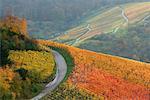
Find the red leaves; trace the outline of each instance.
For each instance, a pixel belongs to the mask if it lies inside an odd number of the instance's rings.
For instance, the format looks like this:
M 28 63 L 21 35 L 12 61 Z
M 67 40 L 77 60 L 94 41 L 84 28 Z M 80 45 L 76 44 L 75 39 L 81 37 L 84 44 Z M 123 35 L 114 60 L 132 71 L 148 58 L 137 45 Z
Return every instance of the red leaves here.
M 98 95 L 102 95 L 106 98 L 109 99 L 113 98 L 114 99 L 131 99 L 135 97 L 139 98 L 137 99 L 148 100 L 150 92 L 144 87 L 136 84 L 130 83 L 118 77 L 113 76 L 100 70 L 96 68 L 92 68 L 92 70 L 85 70 L 82 67 L 78 73 L 78 74 L 73 73 L 71 78 L 69 79 L 69 83 L 73 84 L 75 84 L 71 81 L 76 79 L 76 85 L 77 87 L 82 89 L 87 90 L 94 93 Z M 83 71 L 84 70 L 85 74 L 82 73 Z M 83 76 L 85 77 L 82 77 Z
M 93 52 L 72 47 L 61 44 L 48 41 L 37 40 L 39 41 L 37 42 L 45 45 L 54 46 L 67 49 L 70 53 L 74 59 L 75 67 L 72 74 L 69 78 L 68 82 L 73 85 L 77 87 L 79 88 L 77 89 L 83 89 L 89 92 L 89 93 L 93 93 L 99 95 L 97 96 L 102 95 L 107 99 L 130 99 L 145 100 L 149 100 L 150 96 L 150 91 L 146 88 L 150 88 L 150 84 L 146 84 L 150 82 L 150 64 L 139 62 L 132 60 L 122 58 L 109 55 L 98 53 Z

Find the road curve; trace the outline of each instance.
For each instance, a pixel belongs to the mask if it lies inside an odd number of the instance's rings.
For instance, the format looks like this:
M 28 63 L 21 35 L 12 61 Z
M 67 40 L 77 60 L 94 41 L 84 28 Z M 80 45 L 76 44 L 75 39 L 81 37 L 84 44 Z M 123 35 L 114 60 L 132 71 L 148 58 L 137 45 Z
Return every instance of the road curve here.
M 127 24 L 129 21 L 129 20 L 125 13 L 124 9 L 120 6 L 119 6 L 122 11 L 122 15 L 126 22 Z
M 76 39 L 76 41 L 71 45 L 74 46 L 79 42 L 81 37 L 88 33 L 92 30 L 90 26 L 90 24 L 86 24 L 88 25 L 86 27 L 88 31 Z
M 39 100 L 47 94 L 49 93 L 57 87 L 61 82 L 64 78 L 66 74 L 67 70 L 67 65 L 65 61 L 65 60 L 61 54 L 56 51 L 52 50 L 52 52 L 54 56 L 56 64 L 56 69 L 57 67 L 55 78 L 52 82 L 48 83 L 45 87 L 44 90 L 40 91 L 42 92 L 38 94 L 38 95 L 31 99 L 32 100 Z

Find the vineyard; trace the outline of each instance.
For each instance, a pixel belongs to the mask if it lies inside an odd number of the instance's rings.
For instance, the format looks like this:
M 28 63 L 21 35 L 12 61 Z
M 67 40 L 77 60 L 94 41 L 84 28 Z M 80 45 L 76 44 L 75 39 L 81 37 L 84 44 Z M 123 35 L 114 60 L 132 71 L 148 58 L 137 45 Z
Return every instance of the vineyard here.
M 11 50 L 8 57 L 12 64 L 8 66 L 6 67 L 8 68 L 0 68 L 0 73 L 3 73 L 1 74 L 0 75 L 0 98 L 3 99 L 9 99 L 30 98 L 36 95 L 43 89 L 46 84 L 53 80 L 55 73 L 55 64 L 54 59 L 52 53 L 44 51 L 22 51 L 15 51 Z
M 108 8 L 105 10 L 101 12 L 96 12 L 96 14 L 94 16 L 90 16 L 85 19 L 81 24 L 76 27 L 73 28 L 67 31 L 62 35 L 58 37 L 57 36 L 56 42 L 57 41 L 62 42 L 60 43 L 64 42 L 69 45 L 73 43 L 71 42 L 76 42 L 72 40 L 78 40 L 79 41 L 75 44 L 77 45 L 81 43 L 77 43 L 79 42 L 83 42 L 83 41 L 88 39 L 92 37 L 98 35 L 102 35 L 100 34 L 105 33 L 114 32 L 121 28 L 127 28 L 125 27 L 129 25 L 127 24 L 136 24 L 136 23 L 141 21 L 146 17 L 149 15 L 150 9 L 150 3 L 148 2 L 145 2 L 141 3 L 131 3 L 124 5 L 117 6 L 112 8 Z M 90 31 L 88 31 L 88 24 L 90 28 Z M 128 22 L 125 21 L 125 17 L 126 15 L 126 21 L 128 18 Z M 59 37 L 59 40 L 57 40 L 58 39 Z
M 36 51 L 32 51 L 28 50 L 30 51 L 11 51 L 9 52 L 9 56 L 8 58 L 14 63 L 13 67 L 14 65 L 14 70 L 20 69 L 21 68 L 25 68 L 23 69 L 29 70 L 33 72 L 36 72 L 40 74 L 39 77 L 38 81 L 39 80 L 42 80 L 47 79 L 50 75 L 54 73 L 53 71 L 55 66 L 54 58 L 53 57 L 52 53 L 43 51 L 40 52 Z
M 0 54 L 1 58 L 0 63 L 0 100 L 16 100 L 27 99 L 31 98 L 36 95 L 42 90 L 43 90 L 44 86 L 52 80 L 53 80 L 55 73 L 56 68 L 55 67 L 55 62 L 52 54 L 50 49 L 48 47 L 48 49 L 44 46 L 33 43 L 33 42 L 28 35 L 26 30 L 27 26 L 26 21 L 25 19 L 20 19 L 17 17 L 10 16 L 1 20 L 0 27 L 0 31 L 1 47 Z
M 82 100 L 92 100 L 90 99 L 99 100 L 109 100 L 113 98 L 115 100 L 129 99 L 146 100 L 150 100 L 150 64 L 133 60 L 105 54 L 90 51 L 77 48 L 63 44 L 61 44 L 46 40 L 33 40 L 28 36 L 27 29 L 27 23 L 25 19 L 20 19 L 17 17 L 13 17 L 9 16 L 0 23 L 0 27 L 1 49 L 0 53 L 2 61 L 0 63 L 0 100 L 14 100 L 29 99 L 35 96 L 41 92 L 42 93 L 50 89 L 45 87 L 50 81 L 52 86 L 52 90 L 54 85 L 59 85 L 56 89 L 43 98 L 43 100 L 51 99 L 54 100 L 65 100 L 63 99 L 72 100 Z M 96 34 L 101 31 L 106 31 L 111 30 L 115 27 L 117 27 L 113 25 L 120 25 L 123 20 L 120 13 L 122 12 L 118 6 L 106 12 L 101 16 L 94 17 L 93 19 L 89 20 L 88 24 L 83 24 L 77 28 L 70 30 L 74 33 L 68 33 L 72 35 L 67 35 L 62 38 L 66 39 L 69 38 L 74 41 L 70 36 L 74 36 L 76 38 L 80 37 L 80 39 L 83 39 Z M 58 69 L 56 74 L 56 65 L 55 60 L 57 55 L 51 53 L 51 49 L 58 52 L 64 58 L 67 65 L 67 73 L 63 81 L 61 79 L 61 84 L 55 84 L 55 82 L 59 76 L 59 74 L 57 78 L 57 74 L 62 72 Z M 149 9 L 149 2 L 146 8 L 142 5 L 138 5 L 139 9 L 133 11 L 139 10 L 140 15 L 148 11 L 141 12 L 140 8 L 141 9 Z M 132 11 L 127 13 L 129 16 Z M 56 76 L 55 81 L 51 82 Z M 103 23 L 103 17 L 106 20 Z M 138 37 L 133 37 L 137 40 L 138 40 Z M 129 7 L 133 5 L 125 5 Z M 148 32 L 148 28 L 144 30 Z M 80 40 L 76 40 L 75 40 L 76 43 Z M 59 59 L 56 62 L 61 62 Z M 114 11 L 113 15 L 111 11 Z M 66 69 L 62 68 L 62 70 L 66 70 Z M 118 17 L 120 19 L 117 21 Z M 132 16 L 129 18 L 132 19 Z M 59 65 L 63 65 L 62 63 Z M 113 18 L 114 20 L 110 19 Z
M 67 83 L 72 85 L 76 87 L 79 90 L 84 90 L 88 93 L 92 94 L 93 93 L 97 95 L 97 96 L 101 96 L 108 99 L 112 98 L 119 99 L 125 98 L 130 99 L 136 97 L 138 98 L 136 99 L 148 99 L 150 91 L 148 90 L 150 87 L 150 77 L 149 79 L 150 73 L 150 64 L 140 62 L 123 58 L 99 53 L 97 53 L 72 47 L 48 41 L 40 40 L 36 41 L 41 44 L 49 46 L 53 46 L 61 48 L 65 48 L 71 55 L 74 59 L 75 66 L 72 73 L 67 81 Z
M 63 99 L 68 100 L 73 100 L 71 99 L 78 100 L 82 100 L 80 99 L 85 100 L 93 100 L 91 99 L 98 100 L 96 99 L 104 100 L 104 97 L 100 96 L 97 96 L 93 94 L 88 93 L 80 89 L 79 91 L 75 86 L 74 86 L 70 84 L 66 83 L 64 83 L 62 84 L 56 88 L 53 92 L 46 96 L 41 99 L 44 100 L 65 100 Z
M 125 8 L 124 6 L 126 14 L 130 22 L 132 23 L 142 20 L 140 19 L 144 19 L 144 17 L 149 15 L 150 9 L 150 3 L 148 2 L 144 2 L 146 3 L 138 3 L 134 5 L 130 4 L 125 5 Z

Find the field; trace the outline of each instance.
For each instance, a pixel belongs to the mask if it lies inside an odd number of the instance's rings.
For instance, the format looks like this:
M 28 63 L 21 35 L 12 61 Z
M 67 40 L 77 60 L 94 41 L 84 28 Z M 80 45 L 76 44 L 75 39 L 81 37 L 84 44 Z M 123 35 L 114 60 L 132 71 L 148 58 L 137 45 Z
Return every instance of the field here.
M 53 55 L 50 49 L 48 49 L 44 46 L 33 43 L 33 42 L 28 35 L 27 30 L 27 24 L 25 19 L 21 19 L 17 17 L 11 16 L 9 16 L 1 20 L 0 27 L 0 34 L 1 44 L 0 57 L 1 55 L 0 64 L 0 100 L 14 100 L 27 99 L 31 98 L 36 95 L 42 90 L 43 90 L 44 86 L 52 80 L 53 80 L 55 73 L 55 63 Z
M 55 72 L 55 64 L 54 59 L 52 53 L 44 51 L 29 51 L 31 50 L 25 51 L 15 51 L 11 50 L 8 57 L 11 62 L 11 65 L 5 67 L 7 68 L 0 68 L 0 99 L 8 100 L 15 99 L 26 98 L 31 98 L 36 95 L 42 90 L 44 86 L 54 78 Z
M 10 51 L 9 53 L 9 57 L 8 57 L 10 60 L 11 61 L 14 63 L 13 68 L 14 66 L 14 70 L 21 69 L 19 68 L 24 68 L 24 69 L 38 73 L 40 73 L 39 78 L 39 80 L 43 80 L 48 78 L 48 77 L 55 72 L 53 72 L 55 65 L 55 63 L 52 53 L 43 51 L 40 52 L 36 51 Z
M 84 41 L 77 46 L 80 48 L 87 49 L 87 50 L 104 53 L 112 55 L 116 55 L 122 57 L 133 59 L 139 61 L 150 63 L 150 51 L 147 49 L 150 49 L 150 30 L 150 17 L 148 18 L 146 18 L 145 21 L 140 22 L 135 25 L 129 25 L 129 27 L 128 28 L 120 29 L 115 33 L 110 33 L 98 35 Z
M 88 17 L 87 19 L 82 22 L 82 24 L 69 30 L 62 35 L 58 37 L 57 36 L 57 41 L 61 42 L 65 42 L 66 44 L 73 45 L 77 45 L 81 42 L 96 35 L 99 35 L 103 33 L 115 32 L 119 30 L 117 29 L 123 28 L 127 26 L 129 25 L 127 24 L 134 24 L 145 19 L 148 15 L 149 17 L 150 7 L 150 2 L 145 2 L 143 3 L 134 3 L 123 5 L 117 6 L 110 9 L 110 8 L 101 13 L 97 12 L 97 14 L 95 14 L 95 16 Z
M 113 98 L 115 100 L 119 99 L 120 100 L 125 99 L 150 100 L 150 64 L 133 60 L 105 54 L 90 51 L 77 48 L 63 44 L 61 44 L 46 40 L 34 40 L 29 37 L 27 31 L 27 23 L 25 19 L 21 19 L 17 17 L 9 16 L 7 18 L 1 21 L 0 26 L 1 47 L 0 54 L 2 60 L 0 64 L 0 99 L 5 100 L 12 100 L 29 99 L 40 93 L 44 88 L 44 86 L 54 79 L 56 73 L 56 66 L 54 57 L 50 49 L 57 51 L 64 57 L 67 65 L 67 71 L 66 75 L 64 79 L 54 91 L 50 93 L 42 99 L 46 99 L 62 100 L 66 99 L 89 100 L 93 99 L 98 100 L 109 100 Z M 112 40 L 113 36 L 111 38 L 112 33 L 116 34 L 120 27 L 125 27 L 129 24 L 133 22 L 134 23 L 142 19 L 142 20 L 149 10 L 149 3 L 143 3 L 141 4 L 134 4 L 135 8 L 130 12 L 124 11 L 127 10 L 123 7 L 131 7 L 132 10 L 132 4 L 127 5 L 123 5 L 109 9 L 107 11 L 100 14 L 98 12 L 97 16 L 90 18 L 86 21 L 82 25 L 71 30 L 65 33 L 64 37 L 63 36 L 56 39 L 64 38 L 61 41 L 66 42 L 71 45 L 75 45 L 84 40 L 97 35 L 108 32 L 113 31 L 110 35 L 102 38 Z M 145 60 L 149 62 L 149 47 L 150 43 L 148 42 L 149 38 L 149 24 L 146 18 L 146 24 L 141 25 L 129 30 L 135 34 L 128 34 L 129 38 L 125 36 L 123 42 L 119 42 L 118 46 L 123 47 L 130 48 L 132 45 L 128 42 L 132 42 L 138 49 L 133 49 L 136 53 L 144 47 L 146 51 L 140 51 L 140 53 Z M 131 13 L 139 10 L 138 16 L 142 16 L 141 18 L 137 17 L 137 14 Z M 115 47 L 114 52 L 120 53 L 116 50 L 125 50 Z M 119 33 L 116 37 L 122 37 L 124 34 Z M 125 34 L 127 30 L 121 30 Z M 138 58 L 137 54 L 132 56 Z M 132 18 L 138 19 L 133 21 Z M 127 46 L 127 42 L 130 45 L 131 46 Z M 138 37 L 142 37 L 142 40 Z M 47 87 L 46 89 L 43 91 L 47 91 Z M 134 37 L 132 36 L 138 34 Z M 57 71 L 59 74 L 59 69 Z M 116 46 L 116 43 L 113 44 Z M 67 40 L 69 37 L 69 41 Z M 119 39 L 123 40 L 122 38 Z
M 112 97 L 115 99 L 120 99 L 124 98 L 129 99 L 136 97 L 138 98 L 136 99 L 148 99 L 150 91 L 147 89 L 150 89 L 150 77 L 149 79 L 150 73 L 150 64 L 140 62 L 123 58 L 119 57 L 98 53 L 93 52 L 72 47 L 48 41 L 40 40 L 37 41 L 37 42 L 44 45 L 53 46 L 60 48 L 65 48 L 70 53 L 74 60 L 75 66 L 73 70 L 73 72 L 69 77 L 66 83 L 74 86 L 78 91 L 83 90 L 87 92 L 85 93 L 92 94 L 93 94 L 97 96 L 103 97 L 107 99 L 111 99 Z
M 81 90 L 78 89 L 74 86 L 70 84 L 66 83 L 62 83 L 61 85 L 56 88 L 53 92 L 46 96 L 41 99 L 44 100 L 63 100 L 61 99 L 66 100 L 73 100 L 71 99 L 79 100 L 83 99 L 81 100 L 92 100 L 90 99 L 98 100 L 96 99 L 100 100 L 104 100 L 104 97 L 100 96 L 97 96 L 93 94 L 88 93 L 83 90 L 79 89 Z
M 124 6 L 125 11 L 127 16 L 129 20 L 129 22 L 133 23 L 143 19 L 148 16 L 149 16 L 150 12 L 150 2 L 146 2 L 144 3 L 138 3 L 135 5 L 128 4 Z

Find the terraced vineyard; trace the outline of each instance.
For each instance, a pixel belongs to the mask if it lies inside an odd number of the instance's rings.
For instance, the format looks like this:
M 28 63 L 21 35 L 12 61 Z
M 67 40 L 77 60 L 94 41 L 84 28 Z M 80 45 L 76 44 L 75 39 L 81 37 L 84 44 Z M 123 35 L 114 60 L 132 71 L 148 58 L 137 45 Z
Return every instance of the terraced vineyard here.
M 136 5 L 128 4 L 124 6 L 125 11 L 130 23 L 134 23 L 145 18 L 145 17 L 149 16 L 150 12 L 150 2 L 146 2 L 144 3 L 137 3 Z
M 60 33 L 55 34 L 56 39 L 53 39 L 67 44 L 62 44 L 46 40 L 36 40 L 32 39 L 28 36 L 26 20 L 13 16 L 6 16 L 6 18 L 0 19 L 0 29 L 1 47 L 0 54 L 1 58 L 0 63 L 0 100 L 18 100 L 31 99 L 36 100 L 41 98 L 44 100 L 112 100 L 130 100 L 134 99 L 139 100 L 150 100 L 150 37 L 150 2 L 145 2 L 141 3 L 132 3 L 124 5 L 120 5 L 105 9 L 105 11 L 98 12 L 94 15 L 87 17 L 80 25 L 69 30 L 59 37 Z M 84 48 L 89 47 L 95 50 L 100 48 L 106 52 L 103 52 L 112 54 L 116 52 L 116 56 L 80 49 L 72 46 L 77 46 L 81 48 L 81 44 Z M 47 29 L 51 23 L 45 23 L 44 27 L 41 22 L 37 22 L 41 28 L 45 27 Z M 56 9 L 57 17 L 61 17 L 57 11 L 58 10 L 64 11 L 57 6 Z M 37 11 L 31 17 L 40 17 L 42 16 L 37 16 L 39 11 Z M 48 16 L 47 12 L 44 19 L 47 20 Z M 72 19 L 67 19 L 68 24 Z M 65 22 L 61 22 L 62 23 L 65 27 Z M 128 59 L 128 58 L 137 59 L 135 60 Z M 76 9 L 73 13 L 77 13 Z M 39 4 L 43 3 L 41 0 Z M 123 57 L 129 57 L 127 58 L 122 58 Z M 55 20 L 55 16 L 53 16 Z
M 130 99 L 134 97 L 138 98 L 139 99 L 148 99 L 150 91 L 148 90 L 150 87 L 150 83 L 149 85 L 150 80 L 149 75 L 150 77 L 150 64 L 140 62 L 132 60 L 122 58 L 109 55 L 102 54 L 76 48 L 48 41 L 40 40 L 39 39 L 38 43 L 49 46 L 54 46 L 60 48 L 64 48 L 69 51 L 74 60 L 75 66 L 73 70 L 73 72 L 69 77 L 69 78 L 66 82 L 66 83 L 71 85 L 76 88 L 79 92 L 79 90 L 83 90 L 88 94 L 93 94 L 97 97 L 103 97 L 106 99 L 114 98 L 117 99 L 126 98 Z M 63 99 L 68 96 L 70 95 L 68 94 L 63 97 Z M 60 92 L 59 90 L 56 94 L 57 94 L 61 93 Z M 54 94 L 53 95 L 54 97 L 58 97 Z
M 139 21 L 140 21 L 149 15 L 150 9 L 150 2 L 145 2 L 143 3 L 134 3 L 123 5 L 117 6 L 111 9 L 108 8 L 108 9 L 101 13 L 97 12 L 98 13 L 94 16 L 88 18 L 80 25 L 79 26 L 69 30 L 63 35 L 59 37 L 57 37 L 57 41 L 64 42 L 67 44 L 72 45 L 77 45 L 81 42 L 96 35 L 99 35 L 103 33 L 115 32 L 119 30 L 117 29 L 123 28 L 128 26 L 128 24 L 133 24 Z M 90 31 L 89 29 L 90 27 Z

